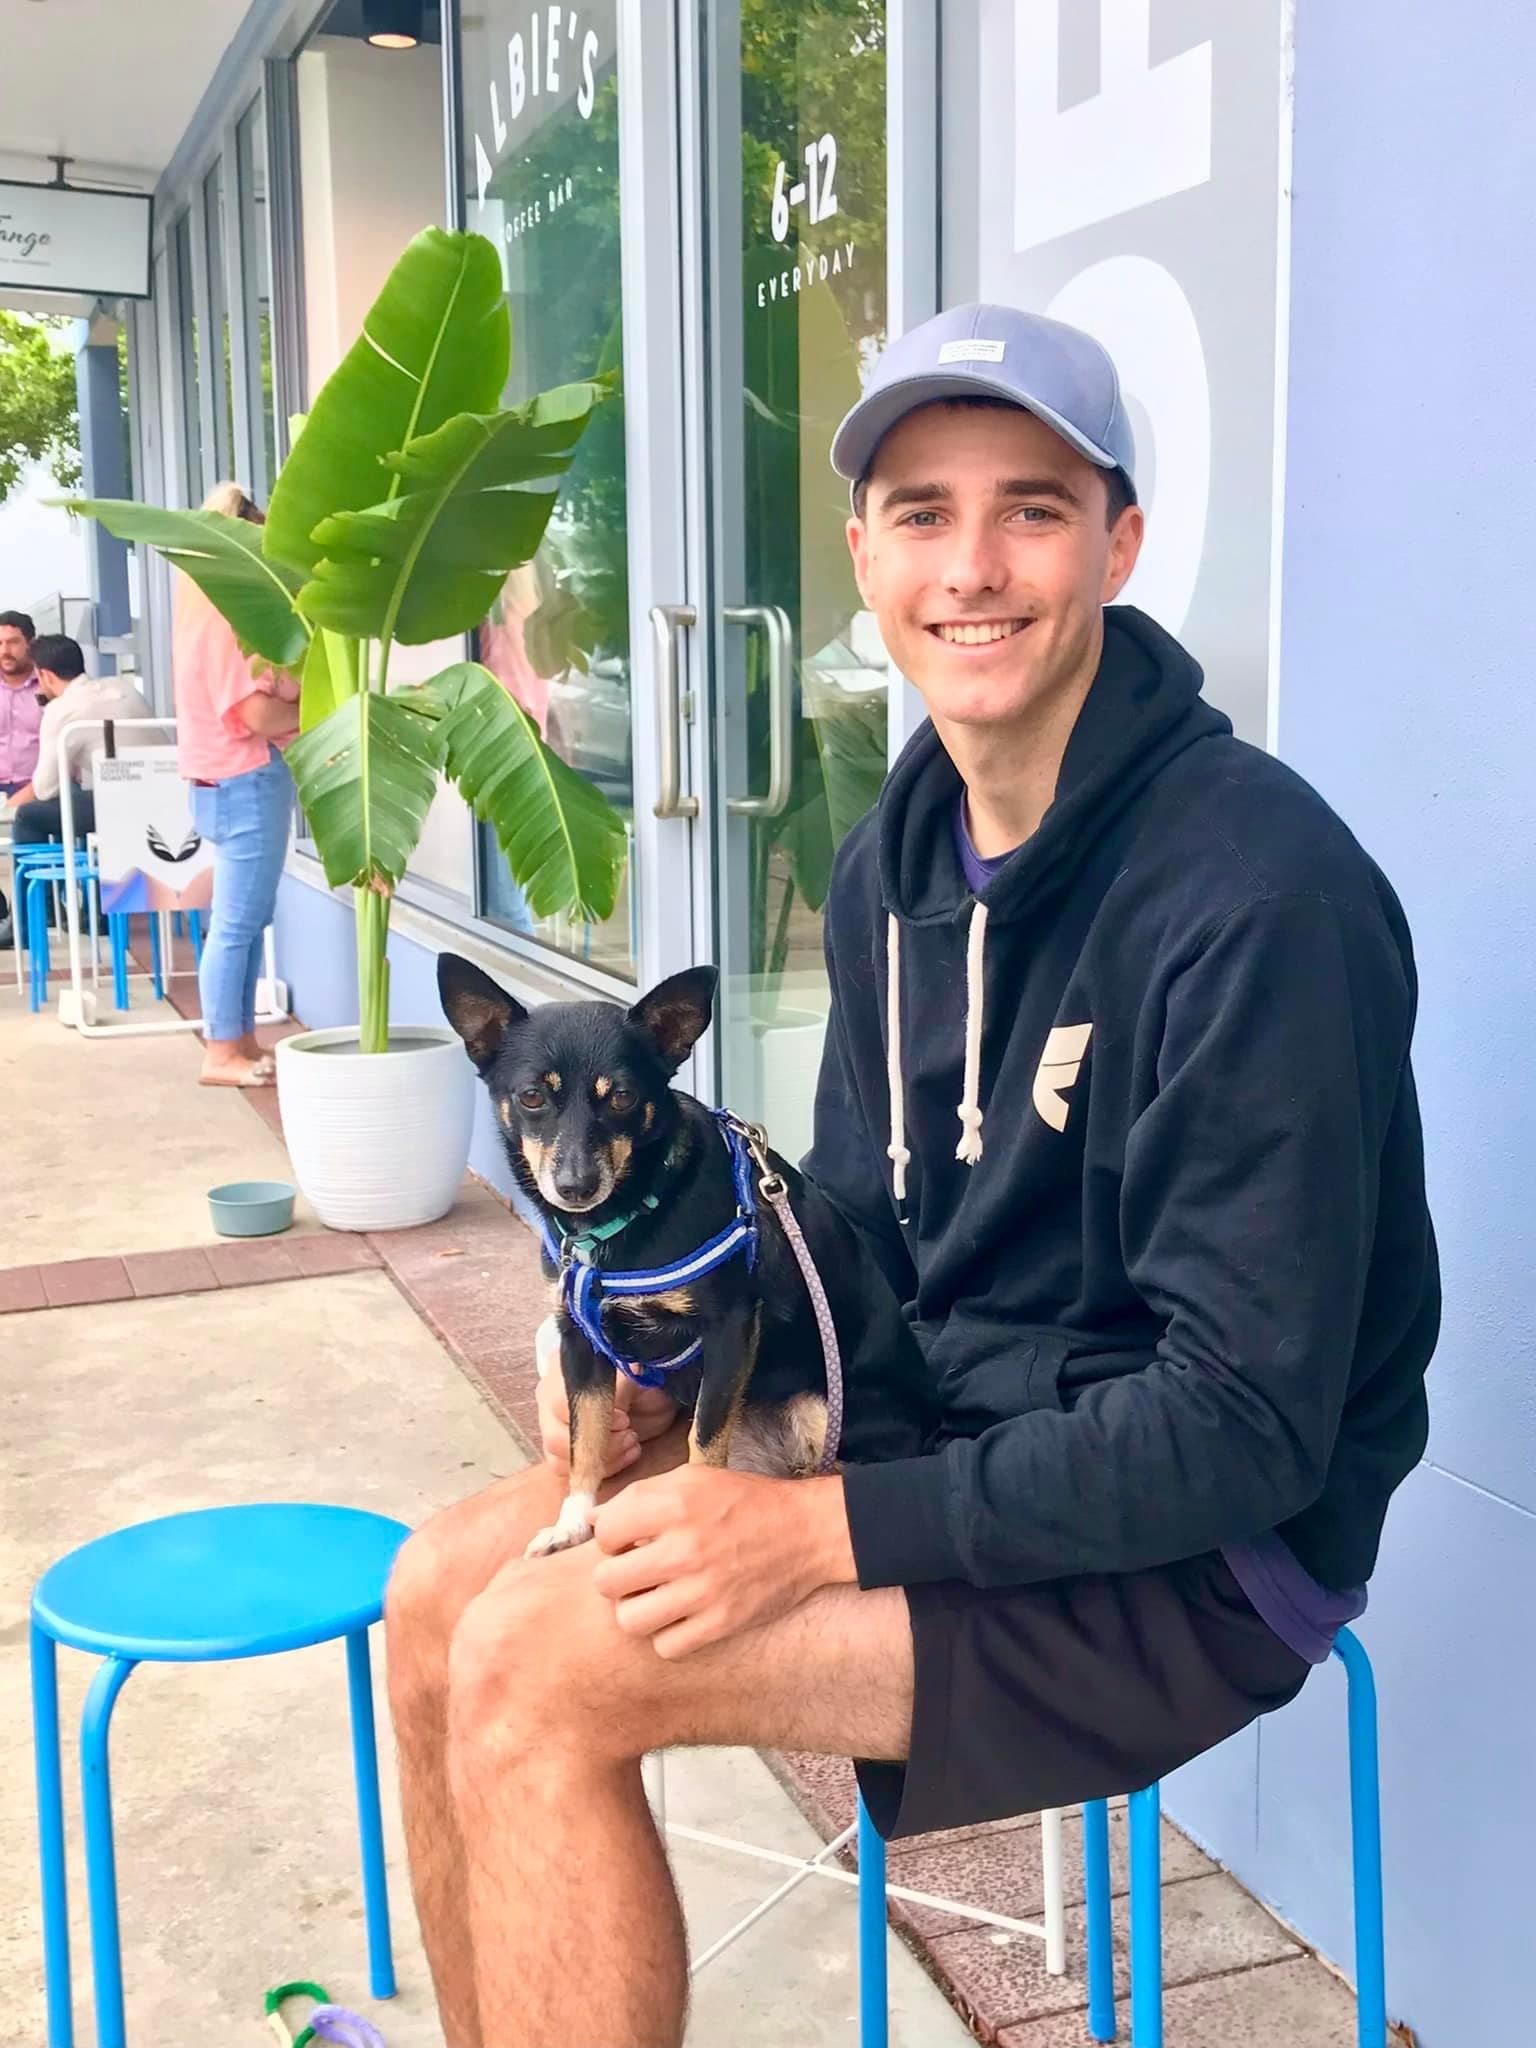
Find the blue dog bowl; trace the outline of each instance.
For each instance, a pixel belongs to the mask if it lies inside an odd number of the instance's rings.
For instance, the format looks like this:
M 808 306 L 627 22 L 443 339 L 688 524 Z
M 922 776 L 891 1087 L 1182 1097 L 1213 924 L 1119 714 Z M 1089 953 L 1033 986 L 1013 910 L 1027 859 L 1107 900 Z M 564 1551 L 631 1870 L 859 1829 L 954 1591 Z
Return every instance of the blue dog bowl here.
M 229 1237 L 259 1237 L 278 1233 L 289 1227 L 293 1218 L 296 1190 L 291 1184 L 274 1181 L 250 1181 L 226 1184 L 211 1189 L 208 1195 L 212 1224 L 217 1233 Z

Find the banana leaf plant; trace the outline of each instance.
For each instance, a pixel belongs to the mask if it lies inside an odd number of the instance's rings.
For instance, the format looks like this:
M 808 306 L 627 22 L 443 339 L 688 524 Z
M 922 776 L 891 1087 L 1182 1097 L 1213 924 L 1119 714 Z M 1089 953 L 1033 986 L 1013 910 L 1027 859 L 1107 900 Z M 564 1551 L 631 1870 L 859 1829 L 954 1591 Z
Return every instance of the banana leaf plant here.
M 119 538 L 154 546 L 202 588 L 255 662 L 300 677 L 300 734 L 286 753 L 328 883 L 354 889 L 362 1051 L 387 1050 L 389 994 L 387 939 L 392 896 L 415 849 L 441 774 L 449 778 L 495 835 L 532 912 L 600 922 L 613 912 L 625 858 L 624 822 L 605 798 L 544 745 L 536 724 L 487 668 L 459 659 L 426 682 L 390 689 L 392 651 L 468 633 L 488 614 L 509 573 L 537 551 L 578 439 L 612 379 L 566 384 L 509 409 L 501 404 L 511 359 L 511 327 L 496 249 L 483 237 L 431 228 L 408 244 L 366 318 L 362 334 L 314 399 L 274 485 L 264 527 L 218 515 L 97 499 L 70 502 Z

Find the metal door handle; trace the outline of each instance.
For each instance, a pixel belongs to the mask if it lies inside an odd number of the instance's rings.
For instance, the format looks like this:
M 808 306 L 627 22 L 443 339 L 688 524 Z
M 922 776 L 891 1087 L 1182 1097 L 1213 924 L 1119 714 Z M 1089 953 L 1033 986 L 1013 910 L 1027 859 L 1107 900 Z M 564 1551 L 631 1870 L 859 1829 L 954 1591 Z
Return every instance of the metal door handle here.
M 652 808 L 657 819 L 683 819 L 699 815 L 698 797 L 682 794 L 681 703 L 678 672 L 676 632 L 679 627 L 692 627 L 696 621 L 695 607 L 686 604 L 654 605 L 649 610 L 655 649 L 660 792 Z
M 725 608 L 724 617 L 728 622 L 762 626 L 767 638 L 768 658 L 769 774 L 767 792 L 760 797 L 742 796 L 728 798 L 727 809 L 736 816 L 779 817 L 787 808 L 792 790 L 793 770 L 792 629 L 788 616 L 780 606 L 745 605 Z

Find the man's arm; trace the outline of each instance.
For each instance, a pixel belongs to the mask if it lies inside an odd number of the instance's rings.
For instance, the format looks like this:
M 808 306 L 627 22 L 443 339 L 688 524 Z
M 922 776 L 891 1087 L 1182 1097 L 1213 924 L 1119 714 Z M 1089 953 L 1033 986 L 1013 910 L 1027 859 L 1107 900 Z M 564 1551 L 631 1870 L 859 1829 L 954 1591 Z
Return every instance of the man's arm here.
M 927 1458 L 849 1469 L 843 1481 L 861 1584 L 907 1584 L 955 1577 L 986 1586 L 1145 1568 L 1269 1531 L 1311 1504 L 1323 1487 L 1348 1386 L 1375 1226 L 1382 1147 L 1404 1077 L 1414 995 L 1381 915 L 1307 896 L 1265 899 L 1228 917 L 1169 987 L 1158 1059 L 1158 1093 L 1129 1131 L 1119 1213 L 1127 1274 L 1167 1327 L 1157 1348 L 1129 1373 L 1120 1359 L 1067 1410 L 1029 1411 Z M 1093 1360 L 1077 1359 L 1073 1369 L 1091 1383 Z
M 297 733 L 299 724 L 297 706 L 280 698 L 261 692 L 254 692 L 233 705 L 233 715 L 255 735 L 271 739 L 288 737 Z

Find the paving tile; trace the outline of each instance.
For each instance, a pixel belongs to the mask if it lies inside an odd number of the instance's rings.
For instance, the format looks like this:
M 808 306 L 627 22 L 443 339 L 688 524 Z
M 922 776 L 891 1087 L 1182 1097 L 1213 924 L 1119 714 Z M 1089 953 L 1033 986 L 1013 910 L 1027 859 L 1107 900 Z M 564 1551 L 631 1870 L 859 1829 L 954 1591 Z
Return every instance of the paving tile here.
M 991 2041 L 1002 2027 L 1085 2006 L 1083 1912 L 1079 1906 L 1067 1914 L 1067 1971 L 1060 1979 L 1046 1974 L 1042 1940 L 979 1927 L 927 1942 L 928 1956 L 964 2010 L 973 2015 L 984 2040 Z M 1163 1888 L 1164 1981 L 1170 1986 L 1300 1955 L 1302 1951 L 1271 1916 L 1227 1875 L 1220 1872 Z M 1116 1982 L 1122 1994 L 1127 1986 L 1127 1899 L 1115 1900 Z
M 0 1314 L 38 1310 L 46 1307 L 46 1298 L 39 1269 L 33 1265 L 0 1269 Z
M 133 1293 L 138 1299 L 216 1290 L 219 1282 L 205 1250 L 199 1246 L 181 1249 L 131 1254 L 124 1261 Z
M 47 1305 L 51 1308 L 73 1307 L 131 1299 L 133 1292 L 121 1258 L 89 1258 L 44 1265 L 39 1268 Z
M 307 1277 L 328 1276 L 350 1271 L 376 1268 L 382 1263 L 379 1254 L 363 1234 L 326 1231 L 318 1235 L 293 1237 L 285 1247 L 301 1274 Z
M 230 1241 L 208 1248 L 208 1257 L 220 1286 L 231 1287 L 266 1283 L 299 1278 L 299 1269 L 286 1245 L 268 1240 Z
M 921 1846 L 892 1844 L 888 1865 L 890 1883 L 967 1903 L 1013 1918 L 1039 1918 L 1044 1901 L 1039 1822 L 1033 1818 L 1013 1825 L 933 1837 Z M 1161 1830 L 1163 1880 L 1166 1885 L 1212 1874 L 1218 1867 L 1165 1819 Z M 1084 1902 L 1081 1813 L 1075 1812 L 1063 1819 L 1064 1897 L 1069 1908 Z M 921 1935 L 943 1935 L 968 1924 L 964 1918 L 898 1901 L 892 1903 L 895 1917 Z M 1129 1889 L 1128 1817 L 1122 1808 L 1110 1814 L 1111 1882 L 1116 1895 Z
M 1354 1999 L 1346 1988 L 1312 1957 L 1274 1963 L 1168 1990 L 1164 2002 L 1166 2048 L 1284 2048 L 1354 2048 L 1356 2031 Z M 1082 2014 L 1073 2012 L 1003 2029 L 997 2036 L 998 2048 L 1084 2048 L 1086 2036 Z

